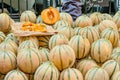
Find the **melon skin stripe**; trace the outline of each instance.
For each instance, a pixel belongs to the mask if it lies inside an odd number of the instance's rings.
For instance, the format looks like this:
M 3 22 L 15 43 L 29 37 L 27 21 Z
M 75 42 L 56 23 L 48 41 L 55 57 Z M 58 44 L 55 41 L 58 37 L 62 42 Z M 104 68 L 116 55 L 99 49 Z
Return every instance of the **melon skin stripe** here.
M 0 51 L 0 73 L 2 74 L 6 74 L 10 71 L 15 69 L 17 64 L 16 60 L 17 62 L 16 57 L 16 55 L 12 52 L 8 50 L 5 51 Z
M 91 49 L 91 53 L 90 54 L 92 58 L 93 59 L 97 62 L 99 63 L 103 63 L 109 59 L 110 59 L 110 58 L 112 51 L 113 47 L 112 49 L 112 45 L 110 41 L 106 39 L 100 39 L 96 41 L 92 44 Z M 102 47 L 106 47 L 107 48 L 102 48 Z M 103 51 L 104 51 L 104 52 L 103 53 Z
M 64 45 L 58 45 L 53 48 L 50 52 L 50 61 L 53 62 L 58 69 L 59 70 L 61 71 L 69 67 L 72 67 L 74 63 L 76 58 L 75 55 L 74 50 L 68 45 L 62 44 Z M 66 61 L 63 60 L 67 59 L 66 60 Z M 66 58 L 66 56 L 67 56 L 67 57 Z
M 9 72 L 8 71 L 7 75 L 6 75 L 4 80 L 17 80 L 15 79 L 24 80 L 28 80 L 27 76 L 21 71 L 19 70 L 13 70 Z
M 19 50 L 18 53 L 17 60 L 18 68 L 22 71 L 26 73 L 31 74 L 35 73 L 36 69 L 38 68 L 41 63 L 42 65 L 42 58 L 41 54 L 40 54 L 38 49 L 34 48 L 24 48 L 26 49 Z
M 76 57 L 76 59 L 81 59 L 87 57 L 89 55 L 90 47 L 90 43 L 88 39 L 83 37 L 79 35 L 74 35 L 76 36 L 73 36 L 69 42 L 69 47 L 70 45 L 73 49 L 75 53 Z
M 85 76 L 85 80 L 109 80 L 109 76 L 107 72 L 103 69 L 98 67 L 95 67 L 91 69 L 87 72 Z
M 119 35 L 118 31 L 113 29 L 114 28 L 108 28 L 104 30 L 103 30 L 101 34 L 100 33 L 101 38 L 103 38 L 107 39 L 111 42 L 113 47 L 116 47 L 118 45 L 119 39 Z
M 78 70 L 74 68 L 68 68 L 66 69 L 65 69 L 61 72 L 59 80 L 83 80 L 83 76 L 81 72 Z
M 41 65 L 39 66 L 34 75 L 34 80 L 58 80 L 59 79 L 59 75 L 60 73 L 53 63 L 49 61 L 45 62 Z

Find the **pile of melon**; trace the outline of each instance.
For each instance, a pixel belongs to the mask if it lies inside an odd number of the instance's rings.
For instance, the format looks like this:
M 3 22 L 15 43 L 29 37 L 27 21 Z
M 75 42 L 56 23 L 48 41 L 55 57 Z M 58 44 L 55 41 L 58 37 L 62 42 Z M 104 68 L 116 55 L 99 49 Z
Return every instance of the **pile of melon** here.
M 0 14 L 0 69 L 0 80 L 120 80 L 120 40 L 119 36 L 120 22 L 120 14 L 119 10 L 112 18 L 112 16 L 108 14 L 104 14 L 96 12 L 88 16 L 89 15 L 82 15 L 78 17 L 74 22 L 71 15 L 67 13 L 63 12 L 60 13 L 56 8 L 51 7 L 49 8 L 44 10 L 38 18 L 36 18 L 36 16 L 33 12 L 29 11 L 24 11 L 21 15 L 20 21 L 23 22 L 23 21 L 27 22 L 27 21 L 35 23 L 43 23 L 52 26 L 56 31 L 57 29 L 58 33 L 53 35 L 45 36 L 36 36 L 18 37 L 14 35 L 10 28 L 12 26 L 9 26 L 15 22 L 5 13 Z M 5 19 L 7 19 L 6 21 L 5 23 Z

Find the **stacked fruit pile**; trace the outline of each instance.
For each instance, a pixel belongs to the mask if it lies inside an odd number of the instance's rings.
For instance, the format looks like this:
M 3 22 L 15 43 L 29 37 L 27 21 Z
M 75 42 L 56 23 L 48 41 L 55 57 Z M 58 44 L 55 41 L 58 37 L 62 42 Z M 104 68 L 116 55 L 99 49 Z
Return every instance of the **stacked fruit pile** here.
M 103 14 L 96 12 L 90 15 L 91 16 L 83 15 L 79 17 L 73 23 L 73 20 L 71 16 L 67 13 L 61 12 L 60 14 L 59 11 L 52 7 L 48 8 L 50 9 L 45 9 L 38 18 L 36 21 L 36 17 L 34 13 L 30 11 L 26 11 L 22 13 L 20 20 L 25 22 L 29 21 L 33 23 L 42 23 L 53 26 L 53 28 L 57 30 L 59 34 L 55 34 L 51 36 L 41 36 L 37 37 L 33 36 L 21 37 L 16 37 L 12 31 L 10 31 L 10 25 L 14 22 L 9 16 L 4 13 L 0 14 L 0 31 L 1 29 L 0 36 L 0 79 L 9 80 L 120 80 L 120 42 L 119 36 L 120 20 L 119 21 L 120 16 L 120 12 L 118 11 L 113 17 L 108 14 Z

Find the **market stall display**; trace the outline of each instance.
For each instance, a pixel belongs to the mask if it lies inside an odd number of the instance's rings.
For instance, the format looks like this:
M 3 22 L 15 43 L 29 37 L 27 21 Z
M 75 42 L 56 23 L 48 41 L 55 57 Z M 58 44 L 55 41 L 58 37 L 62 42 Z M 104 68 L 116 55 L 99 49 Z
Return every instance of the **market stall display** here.
M 24 12 L 20 15 L 22 16 L 23 15 L 21 22 L 17 22 L 12 20 L 9 15 L 8 15 L 4 13 L 0 14 L 0 79 L 3 80 L 59 80 L 117 80 L 119 79 L 120 69 L 120 44 L 119 19 L 119 12 L 116 13 L 113 18 L 110 14 L 105 14 L 96 12 L 92 14 L 88 15 L 86 14 L 76 17 L 78 18 L 74 21 L 72 16 L 68 13 L 63 12 L 59 12 L 56 8 L 52 7 L 46 9 L 37 17 L 34 13 L 30 11 L 30 13 Z

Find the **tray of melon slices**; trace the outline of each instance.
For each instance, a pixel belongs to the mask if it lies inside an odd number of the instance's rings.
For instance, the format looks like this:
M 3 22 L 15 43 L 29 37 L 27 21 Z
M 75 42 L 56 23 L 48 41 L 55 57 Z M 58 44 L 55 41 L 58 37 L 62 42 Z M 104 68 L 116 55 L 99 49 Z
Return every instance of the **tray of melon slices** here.
M 18 22 L 14 23 L 11 27 L 12 27 L 12 30 L 15 36 L 40 36 L 53 35 L 57 33 L 57 31 L 52 28 L 52 26 L 44 24 L 44 23 L 37 24 L 29 22 Z

